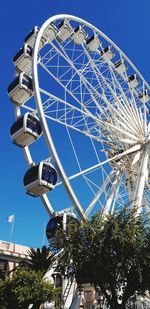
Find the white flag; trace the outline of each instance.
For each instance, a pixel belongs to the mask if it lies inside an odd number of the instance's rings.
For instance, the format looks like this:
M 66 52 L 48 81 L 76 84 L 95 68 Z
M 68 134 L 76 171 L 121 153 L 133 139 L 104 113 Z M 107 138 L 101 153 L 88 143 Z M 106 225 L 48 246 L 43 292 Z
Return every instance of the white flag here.
M 7 221 L 10 223 L 12 223 L 14 221 L 15 215 L 11 215 L 7 217 Z

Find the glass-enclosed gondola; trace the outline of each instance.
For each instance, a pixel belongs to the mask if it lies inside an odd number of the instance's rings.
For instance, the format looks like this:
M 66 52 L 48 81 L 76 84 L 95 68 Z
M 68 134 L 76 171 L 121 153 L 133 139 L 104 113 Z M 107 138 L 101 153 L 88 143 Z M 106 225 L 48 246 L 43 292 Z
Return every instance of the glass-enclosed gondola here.
M 111 60 L 111 59 L 115 57 L 115 53 L 112 51 L 112 47 L 110 46 L 108 46 L 104 48 L 101 52 L 101 57 L 103 60 L 103 61 L 107 62 Z
M 87 36 L 87 34 L 85 30 L 80 26 L 82 25 L 77 26 L 74 30 L 74 32 L 72 36 L 72 41 L 73 39 L 74 44 L 82 44 L 84 43 Z
M 59 31 L 57 37 L 60 41 L 64 41 L 68 39 L 70 36 L 72 32 L 72 29 L 70 25 L 68 24 L 70 23 L 65 23 L 67 22 L 63 20 L 62 22 L 58 24 Z
M 126 66 L 125 62 L 121 59 L 116 62 L 114 64 L 115 69 L 118 74 L 124 74 L 127 69 L 127 64 Z
M 138 94 L 139 99 L 143 104 L 147 103 L 150 99 L 150 95 L 148 91 L 149 90 L 146 90 Z
M 26 44 L 25 44 L 23 48 L 21 48 L 13 58 L 13 62 L 17 70 L 22 71 L 20 72 L 25 72 L 26 74 L 30 74 L 32 70 L 32 51 L 33 51 L 31 46 Z
M 62 244 L 58 241 L 58 243 L 55 238 L 57 231 L 59 231 L 63 233 L 64 230 L 66 230 L 68 224 L 72 222 L 77 222 L 77 218 L 76 218 L 75 214 L 71 213 L 63 213 L 54 217 L 49 220 L 47 225 L 46 228 L 46 235 L 49 242 L 51 244 L 55 247 L 60 248 Z
M 24 176 L 24 185 L 28 194 L 35 196 L 39 196 L 47 192 L 52 190 L 55 186 L 57 181 L 57 174 L 56 169 L 51 165 L 53 164 L 43 161 L 40 162 L 40 163 L 34 166 L 30 167 Z
M 139 81 L 136 75 L 137 74 L 132 74 L 134 75 L 129 76 L 128 81 L 129 85 L 131 88 L 135 88 L 139 83 Z
M 30 99 L 33 95 L 33 91 L 32 78 L 25 73 L 23 72 L 21 72 L 14 80 L 9 86 L 8 89 L 8 94 L 10 98 L 14 103 L 18 105 L 22 105 Z
M 23 115 L 23 116 L 18 118 L 16 122 L 11 126 L 10 131 L 11 136 L 14 143 L 19 146 L 22 147 L 28 146 L 29 145 L 41 136 L 42 132 L 41 124 L 37 116 L 33 115 L 28 112 Z
M 59 30 L 58 29 L 56 25 L 55 25 L 53 22 L 49 24 L 46 28 L 44 32 L 44 37 L 47 39 L 45 40 L 51 41 L 55 38 Z
M 24 43 L 30 45 L 33 49 L 35 42 L 35 40 L 39 31 L 40 28 L 37 26 L 35 26 L 28 34 L 25 38 L 24 41 Z M 39 51 L 46 43 L 46 40 L 43 36 L 40 41 L 39 47 Z
M 87 39 L 86 44 L 89 50 L 89 51 L 94 52 L 98 51 L 98 47 L 99 48 L 101 43 L 99 39 L 96 34 L 93 34 L 92 36 Z

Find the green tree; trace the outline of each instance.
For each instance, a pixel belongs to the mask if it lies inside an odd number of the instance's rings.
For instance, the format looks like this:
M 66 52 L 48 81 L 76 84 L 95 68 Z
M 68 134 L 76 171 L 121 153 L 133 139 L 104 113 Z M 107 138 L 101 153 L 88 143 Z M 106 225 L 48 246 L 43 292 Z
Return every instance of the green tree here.
M 52 265 L 54 258 L 54 253 L 51 253 L 50 249 L 48 247 L 44 246 L 40 249 L 41 248 L 33 249 L 35 248 L 30 248 L 28 251 L 29 256 L 31 259 L 30 263 L 28 264 L 28 268 L 29 267 L 34 270 L 37 271 L 39 270 L 43 272 L 44 275 Z
M 97 214 L 90 220 L 92 221 L 74 223 L 69 225 L 67 231 L 67 235 L 63 235 L 64 249 L 64 253 L 59 264 L 59 270 L 65 274 L 67 266 L 68 272 L 73 271 L 75 274 L 78 285 L 85 283 L 90 283 L 96 287 L 100 287 L 101 292 L 106 298 L 111 309 L 124 309 L 129 298 L 137 293 L 143 293 L 147 290 L 150 290 L 150 226 L 148 222 L 144 220 L 144 215 L 137 217 L 136 214 L 136 210 L 130 210 L 125 208 L 119 212 L 109 215 L 107 219 L 102 216 L 102 214 Z M 121 285 L 124 285 L 124 291 L 122 297 L 119 302 L 118 289 Z M 57 232 L 58 241 L 61 237 L 62 233 Z
M 33 304 L 33 309 L 39 309 L 40 304 L 46 301 L 51 301 L 57 298 L 56 297 L 53 287 L 50 283 L 44 281 L 42 272 L 29 269 L 24 267 L 25 268 L 20 268 L 15 271 L 12 278 L 7 278 L 5 281 L 1 280 L 0 283 L 0 308 L 14 309 L 19 308 L 23 309 L 27 309 L 30 304 Z

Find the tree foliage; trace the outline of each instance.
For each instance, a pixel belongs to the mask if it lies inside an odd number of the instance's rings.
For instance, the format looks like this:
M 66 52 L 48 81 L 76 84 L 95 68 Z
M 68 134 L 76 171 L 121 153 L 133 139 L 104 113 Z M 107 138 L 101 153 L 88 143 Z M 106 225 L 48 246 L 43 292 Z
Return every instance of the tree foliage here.
M 49 283 L 44 281 L 43 277 L 43 273 L 39 271 L 32 270 L 28 268 L 23 267 L 22 269 L 20 268 L 15 271 L 12 278 L 7 278 L 5 281 L 1 280 L 0 283 L 0 308 L 14 309 L 19 308 L 26 309 L 31 304 L 33 304 L 33 308 L 39 308 L 40 304 L 46 302 L 44 301 L 49 301 L 49 302 L 55 299 L 55 294 L 53 288 L 53 286 Z
M 49 248 L 45 246 L 42 246 L 42 248 L 36 248 L 38 249 L 30 248 L 28 251 L 29 256 L 31 259 L 30 263 L 28 264 L 28 268 L 29 267 L 34 270 L 37 271 L 39 270 L 43 272 L 44 275 L 52 265 L 54 257 L 54 256 L 53 252 L 52 254 Z
M 99 286 L 103 294 L 107 300 L 111 308 L 125 308 L 128 299 L 137 293 L 143 293 L 147 290 L 150 290 L 150 226 L 143 216 L 136 216 L 136 210 L 130 210 L 126 208 L 117 213 L 112 214 L 105 218 L 101 214 L 97 214 L 90 220 L 92 221 L 74 223 L 69 225 L 67 231 L 67 235 L 63 235 L 64 253 L 59 264 L 59 270 L 65 274 L 67 266 L 69 272 L 74 272 L 75 274 L 78 285 L 85 283 L 90 283 L 96 287 Z M 118 291 L 119 287 L 124 285 L 124 290 L 121 301 L 119 303 Z M 58 240 L 62 238 L 62 233 L 58 232 L 57 236 Z

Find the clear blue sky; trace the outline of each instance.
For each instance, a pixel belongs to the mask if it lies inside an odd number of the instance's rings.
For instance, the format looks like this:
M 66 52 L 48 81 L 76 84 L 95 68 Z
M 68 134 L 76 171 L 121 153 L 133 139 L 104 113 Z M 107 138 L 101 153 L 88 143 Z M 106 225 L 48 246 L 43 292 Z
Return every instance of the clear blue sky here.
M 58 14 L 65 13 L 75 15 L 84 19 L 93 24 L 102 31 L 118 45 L 132 61 L 143 75 L 148 82 L 150 82 L 150 19 L 149 15 L 150 9 L 150 0 L 109 0 L 105 1 L 97 0 L 80 0 L 76 1 L 70 0 L 38 0 L 28 0 L 24 1 L 16 0 L 7 0 L 1 1 L 0 8 L 0 21 L 1 37 L 0 60 L 0 117 L 0 145 L 1 152 L 0 169 L 1 173 L 0 198 L 0 239 L 10 241 L 11 224 L 7 223 L 7 216 L 15 213 L 15 223 L 14 228 L 13 241 L 20 244 L 37 247 L 42 245 L 44 224 L 48 221 L 48 216 L 39 198 L 34 199 L 26 195 L 22 181 L 23 176 L 27 168 L 22 151 L 11 143 L 9 132 L 9 128 L 14 121 L 13 107 L 8 98 L 7 93 L 7 87 L 13 78 L 14 70 L 12 63 L 12 58 L 17 51 L 21 46 L 24 38 L 31 29 L 36 25 L 41 26 L 44 21 L 51 16 Z M 59 197 L 57 197 L 57 210 L 59 207 Z

